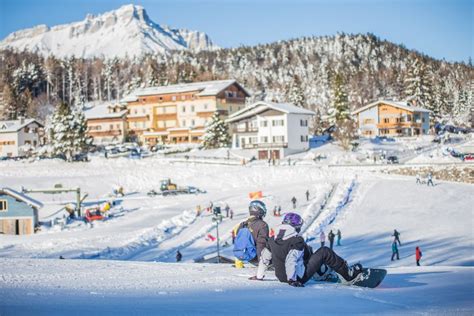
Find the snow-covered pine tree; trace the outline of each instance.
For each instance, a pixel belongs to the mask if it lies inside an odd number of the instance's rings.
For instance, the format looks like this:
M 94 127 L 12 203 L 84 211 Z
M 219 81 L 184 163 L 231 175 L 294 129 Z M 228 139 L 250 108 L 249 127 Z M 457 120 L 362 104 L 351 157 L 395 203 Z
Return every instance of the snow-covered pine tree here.
M 350 149 L 352 140 L 355 138 L 355 125 L 352 119 L 350 114 L 348 97 L 345 88 L 344 80 L 341 74 L 337 73 L 334 79 L 333 94 L 333 110 L 336 127 L 336 130 L 334 134 L 335 139 L 339 141 L 340 145 L 346 150 Z
M 219 113 L 216 111 L 213 115 L 210 121 L 206 126 L 205 134 L 204 135 L 202 145 L 207 149 L 225 147 L 229 145 L 230 141 L 230 137 L 228 131 L 228 127 L 226 123 L 219 118 Z
M 427 65 L 423 62 L 418 59 L 420 58 L 415 58 L 411 64 L 408 70 L 407 78 L 405 80 L 405 94 L 408 100 L 414 105 L 419 107 L 423 107 L 434 112 L 439 114 L 439 109 L 435 109 L 435 104 L 433 101 L 433 96 L 432 73 Z
M 3 100 L 4 106 L 3 113 L 2 117 L 6 119 L 13 120 L 17 118 L 18 114 L 18 110 L 17 108 L 18 104 L 18 100 L 15 94 L 15 90 L 11 88 L 9 84 L 5 84 L 3 90 Z
M 472 105 L 473 104 L 469 105 L 469 95 L 467 91 L 461 90 L 457 92 L 457 94 L 454 101 L 453 114 L 453 121 L 457 124 L 461 125 L 465 125 L 465 122 L 468 122 L 470 117 L 471 113 L 470 113 Z
M 79 106 L 72 109 L 65 103 L 61 103 L 57 108 L 52 117 L 50 131 L 50 139 L 54 154 L 62 154 L 66 157 L 67 161 L 73 161 L 74 156 L 87 150 L 93 140 L 86 134 L 87 128 L 85 116 Z
M 304 92 L 301 86 L 301 81 L 297 75 L 295 75 L 288 90 L 287 94 L 287 98 L 289 102 L 297 106 L 301 107 L 305 107 L 306 103 L 305 99 Z
M 322 117 L 321 111 L 318 106 L 316 108 L 312 110 L 316 113 L 313 117 L 313 118 L 310 125 L 310 130 L 313 136 L 314 135 L 321 135 L 328 126 L 324 126 L 326 125 Z
M 340 122 L 350 118 L 350 114 L 348 97 L 346 91 L 345 92 L 344 80 L 341 74 L 337 73 L 334 80 L 333 93 L 333 104 L 334 114 L 336 122 Z

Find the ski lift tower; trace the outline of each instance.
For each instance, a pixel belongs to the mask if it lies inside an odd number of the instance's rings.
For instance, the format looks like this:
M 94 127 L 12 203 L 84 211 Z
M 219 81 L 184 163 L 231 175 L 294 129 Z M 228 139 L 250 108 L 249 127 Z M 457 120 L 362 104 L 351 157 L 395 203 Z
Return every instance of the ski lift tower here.
M 23 187 L 22 188 L 22 192 L 25 193 L 43 193 L 47 194 L 64 193 L 75 192 L 76 194 L 76 203 L 75 212 L 77 213 L 78 217 L 81 217 L 81 204 L 84 199 L 87 195 L 87 193 L 81 200 L 81 191 L 80 187 L 74 188 L 63 188 L 62 184 L 56 184 L 53 189 L 27 189 Z

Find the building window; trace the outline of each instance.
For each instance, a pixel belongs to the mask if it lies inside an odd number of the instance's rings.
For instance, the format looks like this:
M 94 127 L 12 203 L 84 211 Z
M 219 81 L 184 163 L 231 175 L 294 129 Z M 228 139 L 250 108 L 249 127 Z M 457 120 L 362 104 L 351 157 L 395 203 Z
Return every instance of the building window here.
M 191 107 L 191 112 L 195 112 L 195 107 L 193 104 Z
M 191 120 L 191 125 L 194 126 L 195 126 L 195 120 L 193 120 L 195 119 Z
M 398 129 L 396 130 L 397 134 L 402 134 L 402 129 Z
M 136 109 L 134 109 L 134 114 L 137 114 L 138 112 L 138 110 Z
M 184 120 L 182 120 L 182 126 L 185 127 L 186 125 L 186 121 Z
M 272 126 L 284 126 L 284 120 L 273 120 L 272 122 Z
M 304 127 L 308 126 L 308 121 L 306 120 L 300 120 L 300 126 Z
M 186 98 L 185 94 L 184 96 L 183 94 L 181 97 L 181 100 L 185 100 Z
M 35 139 L 33 142 L 33 146 L 37 147 L 35 146 L 37 146 L 37 142 Z
M 267 127 L 267 121 L 261 121 L 260 123 L 260 127 Z
M 204 104 L 204 109 L 207 110 L 208 108 L 208 104 Z
M 185 113 L 185 106 L 183 106 L 182 109 L 182 113 Z
M 160 103 L 161 102 L 163 101 L 163 97 L 160 96 L 159 99 Z
M 300 138 L 301 142 L 304 142 L 305 140 L 305 139 L 304 135 L 301 135 Z
M 143 115 L 144 114 L 146 113 L 146 109 L 144 107 L 142 110 Z
M 284 142 L 284 136 L 273 136 L 273 142 L 276 143 L 280 143 Z
M 407 115 L 406 118 L 407 122 L 410 122 L 411 120 L 411 115 Z
M 229 108 L 229 111 L 232 112 L 232 106 L 230 104 Z
M 389 123 L 390 121 L 390 119 L 388 118 L 384 118 L 384 123 Z
M 172 101 L 176 101 L 176 96 L 174 95 L 171 97 Z
M 425 118 L 423 116 L 422 121 L 424 124 L 425 122 Z
M 110 124 L 109 126 L 110 130 L 111 130 L 115 129 L 113 128 L 113 124 Z
M 7 208 L 8 204 L 7 205 L 7 200 L 0 200 L 0 212 L 7 212 Z
M 266 136 L 262 136 L 261 139 L 261 143 L 268 143 L 268 137 Z

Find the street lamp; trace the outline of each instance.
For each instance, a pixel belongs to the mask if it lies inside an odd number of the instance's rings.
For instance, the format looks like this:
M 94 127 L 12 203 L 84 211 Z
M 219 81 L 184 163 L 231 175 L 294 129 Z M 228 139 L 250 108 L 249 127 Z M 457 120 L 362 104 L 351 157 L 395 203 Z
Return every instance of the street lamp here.
M 213 216 L 212 221 L 216 223 L 216 228 L 217 252 L 217 263 L 220 263 L 220 250 L 219 245 L 220 241 L 219 236 L 219 223 L 222 222 L 223 215 L 222 217 L 221 212 L 221 208 L 219 207 L 214 207 L 213 210 L 214 218 Z

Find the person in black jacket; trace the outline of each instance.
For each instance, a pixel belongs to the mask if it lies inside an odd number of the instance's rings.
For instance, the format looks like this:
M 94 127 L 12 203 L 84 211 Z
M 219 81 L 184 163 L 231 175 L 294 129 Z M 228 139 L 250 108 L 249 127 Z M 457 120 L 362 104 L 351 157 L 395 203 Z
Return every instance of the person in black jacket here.
M 289 213 L 285 215 L 283 222 L 278 228 L 276 236 L 269 239 L 267 245 L 263 250 L 260 257 L 257 274 L 249 279 L 254 280 L 263 280 L 267 268 L 272 263 L 275 269 L 275 274 L 279 281 L 297 287 L 303 287 L 306 282 L 317 275 L 321 277 L 328 271 L 327 267 L 332 268 L 339 276 L 342 282 L 352 283 L 359 279 L 358 277 L 362 272 L 362 267 L 359 263 L 349 267 L 346 262 L 333 251 L 327 247 L 322 247 L 313 253 L 311 247 L 305 243 L 304 239 L 298 234 L 303 224 L 303 219 L 297 214 L 293 213 Z
M 235 236 L 237 236 L 239 229 L 246 225 L 249 229 L 255 242 L 256 246 L 257 253 L 257 257 L 249 261 L 250 263 L 257 264 L 260 257 L 262 251 L 265 247 L 269 236 L 269 228 L 267 223 L 263 219 L 265 216 L 267 211 L 266 206 L 261 200 L 255 200 L 249 203 L 249 218 L 245 221 L 240 224 L 235 232 Z
M 335 235 L 331 229 L 328 235 L 328 239 L 330 244 L 330 248 L 332 251 L 334 242 L 335 236 Z
M 400 234 L 395 228 L 393 235 L 391 235 L 395 237 L 395 241 L 398 242 L 398 243 L 401 247 L 401 243 L 399 238 Z
M 180 262 L 182 259 L 182 255 L 179 250 L 178 250 L 176 254 L 176 262 Z

